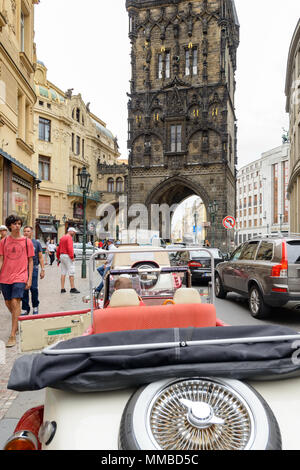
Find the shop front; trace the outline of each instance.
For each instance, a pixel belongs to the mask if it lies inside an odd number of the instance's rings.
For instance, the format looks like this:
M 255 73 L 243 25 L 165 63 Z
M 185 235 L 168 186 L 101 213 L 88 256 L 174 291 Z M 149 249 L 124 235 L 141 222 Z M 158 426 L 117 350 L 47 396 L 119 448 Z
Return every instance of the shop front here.
M 35 217 L 35 205 L 36 187 L 39 182 L 34 172 L 2 150 L 0 150 L 0 155 L 2 174 L 2 179 L 1 183 L 2 195 L 0 207 L 1 207 L 1 223 L 5 223 L 5 219 L 10 215 L 16 215 L 20 217 L 23 223 L 23 226 L 32 224 Z
M 51 240 L 54 240 L 54 243 L 58 243 L 58 231 L 57 229 L 59 222 L 57 219 L 51 216 L 49 217 L 41 217 L 37 219 L 36 220 L 35 228 L 36 234 L 36 238 L 40 241 L 43 248 L 47 247 L 46 246 L 46 243 Z

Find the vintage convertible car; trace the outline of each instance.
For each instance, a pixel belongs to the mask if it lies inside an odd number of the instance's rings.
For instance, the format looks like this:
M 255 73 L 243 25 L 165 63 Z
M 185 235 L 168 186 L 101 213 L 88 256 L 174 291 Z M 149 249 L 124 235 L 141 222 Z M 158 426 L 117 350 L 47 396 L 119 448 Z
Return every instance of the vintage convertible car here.
M 143 267 L 113 266 L 106 281 L 105 294 L 105 308 L 95 310 L 95 303 L 91 302 L 92 324 L 83 336 L 58 343 L 46 348 L 39 354 L 22 356 L 14 363 L 8 387 L 18 391 L 46 389 L 45 404 L 28 411 L 22 418 L 5 446 L 6 450 L 24 449 L 67 450 L 71 449 L 114 450 L 130 451 L 135 450 L 235 450 L 296 449 L 300 447 L 297 429 L 300 413 L 299 387 L 300 383 L 299 335 L 294 330 L 273 325 L 247 326 L 229 326 L 217 319 L 214 305 L 203 302 L 198 292 L 184 282 L 177 290 L 169 266 Z M 114 279 L 123 275 L 139 278 L 142 297 L 133 289 L 111 290 Z M 156 297 L 152 294 L 158 283 L 165 286 L 162 276 L 168 276 L 170 283 Z M 151 297 L 145 291 L 152 291 Z

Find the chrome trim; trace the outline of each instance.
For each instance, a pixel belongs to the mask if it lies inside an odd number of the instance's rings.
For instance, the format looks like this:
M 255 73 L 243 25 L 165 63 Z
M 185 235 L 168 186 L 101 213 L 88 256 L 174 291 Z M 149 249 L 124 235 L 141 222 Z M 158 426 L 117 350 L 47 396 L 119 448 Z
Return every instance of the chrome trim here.
M 228 344 L 253 343 L 284 341 L 297 340 L 300 338 L 300 333 L 293 335 L 263 336 L 259 337 L 228 338 L 224 339 L 204 340 L 181 342 L 150 343 L 144 344 L 121 345 L 111 346 L 81 348 L 59 349 L 54 350 L 53 348 L 58 345 L 61 341 L 50 346 L 42 350 L 42 353 L 48 355 L 60 355 L 83 354 L 107 352 L 111 352 L 146 349 L 144 350 L 175 348 L 199 346 L 205 345 Z
M 21 438 L 32 442 L 37 450 L 38 450 L 38 441 L 35 435 L 30 431 L 23 430 L 13 434 L 9 439 L 8 439 L 3 447 L 3 449 L 11 442 L 16 439 Z

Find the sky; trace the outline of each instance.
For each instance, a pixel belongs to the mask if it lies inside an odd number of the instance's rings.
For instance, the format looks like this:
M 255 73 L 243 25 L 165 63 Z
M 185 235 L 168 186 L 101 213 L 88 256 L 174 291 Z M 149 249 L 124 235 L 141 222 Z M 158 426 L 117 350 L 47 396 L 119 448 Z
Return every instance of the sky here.
M 130 45 L 128 37 L 128 17 L 125 7 L 125 0 L 45 0 L 41 0 L 35 9 L 35 37 L 38 59 L 45 63 L 48 70 L 48 79 L 65 92 L 68 88 L 74 88 L 73 94 L 81 93 L 85 103 L 91 102 L 90 110 L 104 121 L 108 127 L 118 138 L 122 158 L 127 158 L 127 108 L 130 74 Z M 238 168 L 260 157 L 262 153 L 281 145 L 282 128 L 288 129 L 288 116 L 285 110 L 285 82 L 287 58 L 292 36 L 300 15 L 300 0 L 235 0 L 240 24 L 240 45 L 237 58 L 236 89 L 236 112 L 238 131 Z

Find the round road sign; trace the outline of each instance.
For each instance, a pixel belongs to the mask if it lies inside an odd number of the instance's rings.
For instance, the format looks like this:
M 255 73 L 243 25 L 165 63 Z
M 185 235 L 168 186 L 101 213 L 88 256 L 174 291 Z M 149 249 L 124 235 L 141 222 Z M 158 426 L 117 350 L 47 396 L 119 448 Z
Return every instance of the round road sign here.
M 224 218 L 223 222 L 223 226 L 227 229 L 233 229 L 235 227 L 236 223 L 236 222 L 235 218 L 231 216 L 228 216 Z

